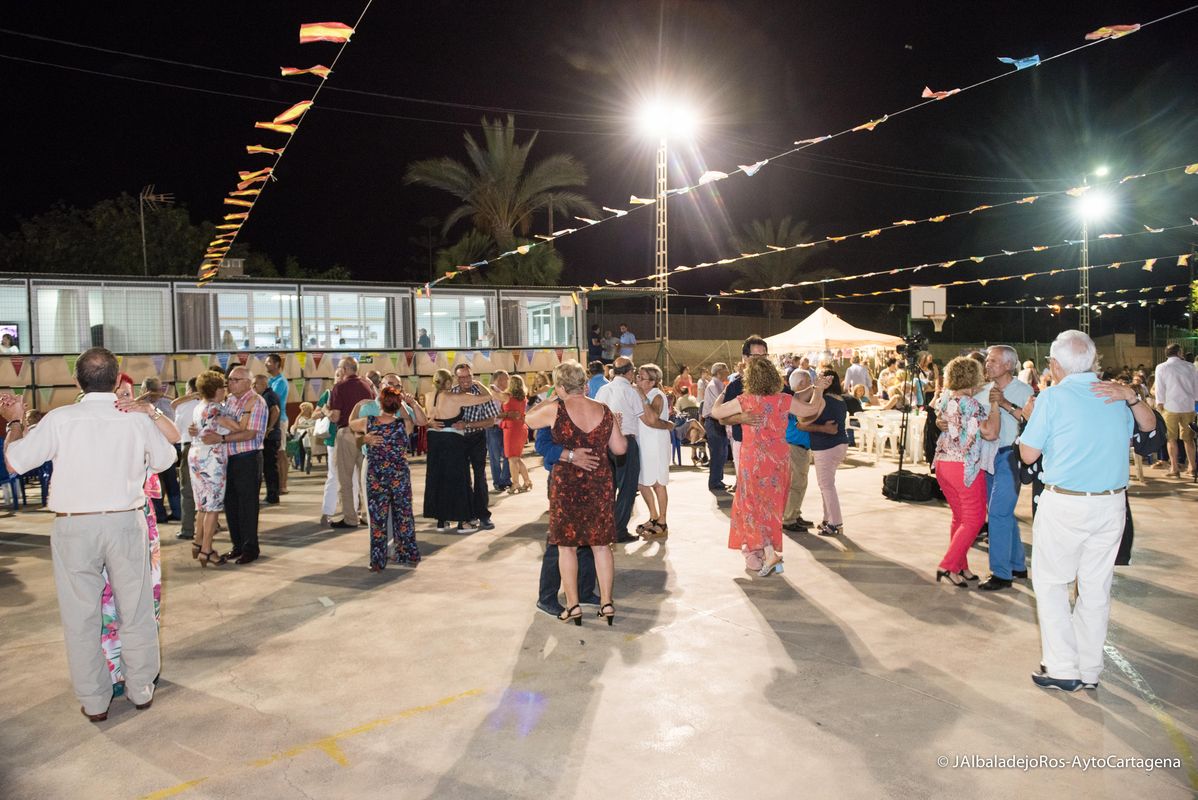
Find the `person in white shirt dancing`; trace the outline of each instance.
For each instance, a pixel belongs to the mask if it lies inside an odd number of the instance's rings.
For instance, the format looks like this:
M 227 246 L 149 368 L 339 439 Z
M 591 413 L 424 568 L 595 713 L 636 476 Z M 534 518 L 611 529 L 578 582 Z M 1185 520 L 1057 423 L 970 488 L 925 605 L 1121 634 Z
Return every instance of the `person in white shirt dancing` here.
M 629 357 L 619 356 L 613 364 L 614 375 L 612 381 L 601 387 L 596 394 L 595 400 L 605 405 L 618 416 L 621 431 L 627 440 L 627 448 L 621 457 L 614 460 L 614 477 L 616 489 L 615 512 L 616 542 L 629 542 L 638 540 L 627 531 L 638 490 L 640 471 L 640 453 L 638 444 L 639 422 L 645 411 L 645 402 L 640 392 L 631 382 L 634 376 L 634 365 Z
M 1196 471 L 1195 456 L 1195 435 L 1190 426 L 1196 419 L 1195 406 L 1198 401 L 1198 375 L 1193 366 L 1182 358 L 1180 344 L 1174 343 L 1166 348 L 1166 361 L 1155 368 L 1155 389 L 1158 407 L 1165 421 L 1167 449 L 1170 462 L 1169 477 L 1180 477 L 1178 439 L 1184 444 L 1188 468 L 1192 472 Z
M 47 506 L 56 514 L 51 541 L 51 552 L 71 679 L 83 714 L 95 723 L 106 719 L 113 692 L 109 671 L 96 635 L 101 629 L 102 568 L 106 567 L 120 613 L 126 694 L 139 710 L 150 707 L 160 666 L 158 629 L 155 621 L 147 524 L 142 508 L 147 470 L 160 473 L 176 461 L 176 449 L 163 431 L 167 427 L 178 438 L 173 425 L 158 408 L 145 413 L 126 413 L 125 408 L 152 408 L 129 400 L 120 408 L 114 391 L 119 370 L 115 355 L 104 348 L 91 348 L 76 361 L 75 378 L 84 395 L 79 403 L 54 409 L 25 437 L 11 425 L 4 455 L 10 472 L 22 473 L 50 460 L 55 468 Z M 0 414 L 8 421 L 20 420 L 24 414 L 23 401 L 9 394 L 0 395 Z

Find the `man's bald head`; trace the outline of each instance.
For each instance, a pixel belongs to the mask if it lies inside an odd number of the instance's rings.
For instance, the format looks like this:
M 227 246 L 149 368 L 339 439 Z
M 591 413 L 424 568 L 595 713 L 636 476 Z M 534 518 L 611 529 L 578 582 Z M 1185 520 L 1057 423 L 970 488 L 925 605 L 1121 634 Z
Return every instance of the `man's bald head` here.
M 622 375 L 626 376 L 632 373 L 634 369 L 633 363 L 631 358 L 621 356 L 615 359 L 613 363 L 613 373 L 616 375 Z
M 358 371 L 358 364 L 357 360 L 350 356 L 344 356 L 337 365 L 347 373 L 345 374 L 356 375 Z

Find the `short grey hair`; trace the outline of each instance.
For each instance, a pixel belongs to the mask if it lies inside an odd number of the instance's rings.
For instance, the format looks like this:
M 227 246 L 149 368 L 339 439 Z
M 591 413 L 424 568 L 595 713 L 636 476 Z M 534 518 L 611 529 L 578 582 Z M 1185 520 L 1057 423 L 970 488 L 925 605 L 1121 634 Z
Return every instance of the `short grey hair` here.
M 1020 367 L 1020 361 L 1017 351 L 1013 347 L 1006 345 L 994 345 L 987 348 L 987 353 L 996 352 L 1002 355 L 1007 365 L 1008 372 L 1011 374 L 1017 373 Z
M 811 383 L 810 373 L 802 369 L 796 368 L 791 373 L 788 380 L 790 388 L 793 392 L 797 392 L 804 388 Z
M 724 362 L 716 362 L 712 364 L 710 371 L 713 376 L 722 371 L 726 373 L 730 371 L 728 365 Z
M 1066 330 L 1059 334 L 1050 346 L 1050 355 L 1067 375 L 1089 372 L 1094 368 L 1096 357 L 1096 348 L 1092 339 L 1084 332 L 1077 330 Z

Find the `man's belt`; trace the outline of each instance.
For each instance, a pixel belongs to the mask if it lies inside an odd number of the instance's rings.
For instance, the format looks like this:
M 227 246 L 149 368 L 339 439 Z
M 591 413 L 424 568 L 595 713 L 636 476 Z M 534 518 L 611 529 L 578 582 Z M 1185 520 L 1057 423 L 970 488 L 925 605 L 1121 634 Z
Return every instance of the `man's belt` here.
M 97 511 L 79 512 L 56 512 L 55 517 L 68 517 L 98 515 L 105 515 L 129 513 L 142 510 L 145 506 L 138 506 L 130 509 Z
M 1045 484 L 1045 488 L 1056 493 L 1069 496 L 1107 496 L 1120 494 L 1126 492 L 1126 487 L 1123 487 L 1096 492 L 1075 491 L 1052 485 Z

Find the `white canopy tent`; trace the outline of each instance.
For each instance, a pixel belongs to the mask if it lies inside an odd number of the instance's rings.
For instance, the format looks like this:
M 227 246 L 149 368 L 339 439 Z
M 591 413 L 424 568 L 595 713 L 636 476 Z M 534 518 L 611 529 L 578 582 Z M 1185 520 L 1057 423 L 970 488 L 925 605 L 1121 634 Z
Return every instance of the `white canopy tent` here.
M 789 330 L 766 338 L 770 352 L 779 354 L 837 350 L 846 348 L 893 347 L 902 343 L 902 339 L 896 336 L 859 329 L 820 306 L 808 317 Z

